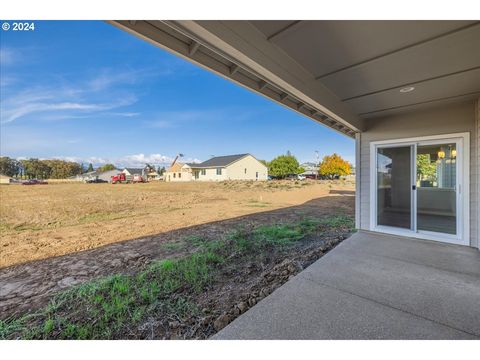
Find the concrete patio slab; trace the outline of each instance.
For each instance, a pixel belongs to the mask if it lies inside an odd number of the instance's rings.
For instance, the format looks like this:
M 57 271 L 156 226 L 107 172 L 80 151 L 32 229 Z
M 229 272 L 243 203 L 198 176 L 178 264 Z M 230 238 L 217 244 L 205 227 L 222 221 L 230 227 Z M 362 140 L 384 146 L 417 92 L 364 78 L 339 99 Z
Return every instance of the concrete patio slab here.
M 480 338 L 480 252 L 475 249 L 395 236 L 358 232 L 237 319 L 213 337 L 213 339 L 465 339 Z

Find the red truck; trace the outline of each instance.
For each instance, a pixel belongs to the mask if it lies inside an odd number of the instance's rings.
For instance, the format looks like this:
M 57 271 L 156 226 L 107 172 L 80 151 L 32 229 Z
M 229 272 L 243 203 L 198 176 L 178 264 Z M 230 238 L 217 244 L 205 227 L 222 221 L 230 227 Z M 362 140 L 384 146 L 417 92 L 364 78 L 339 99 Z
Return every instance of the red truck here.
M 124 173 L 119 173 L 119 174 L 111 176 L 111 183 L 113 184 L 126 183 L 133 183 L 146 182 L 144 178 L 140 175 L 136 174 L 132 176 L 131 175 L 127 175 Z

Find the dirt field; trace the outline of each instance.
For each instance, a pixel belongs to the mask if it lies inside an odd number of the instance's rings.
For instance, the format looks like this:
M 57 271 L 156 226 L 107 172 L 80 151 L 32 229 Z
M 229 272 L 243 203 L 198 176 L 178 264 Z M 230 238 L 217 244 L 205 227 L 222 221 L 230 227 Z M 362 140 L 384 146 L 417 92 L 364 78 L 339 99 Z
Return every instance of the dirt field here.
M 353 229 L 354 192 L 352 183 L 338 182 L 298 182 L 174 184 L 162 183 L 118 186 L 72 184 L 30 187 L 13 186 L 2 187 L 2 257 L 4 264 L 18 264 L 0 269 L 0 339 L 204 339 L 211 336 L 345 239 Z
M 228 182 L 222 183 L 166 183 L 160 182 L 130 185 L 90 184 L 59 184 L 32 186 L 24 186 L 12 185 L 0 186 L 0 268 L 36 260 L 73 253 L 127 240 L 149 236 L 195 225 L 203 224 L 235 217 L 299 205 L 313 199 L 329 195 L 336 192 L 353 190 L 353 184 L 344 182 L 287 182 L 243 183 Z

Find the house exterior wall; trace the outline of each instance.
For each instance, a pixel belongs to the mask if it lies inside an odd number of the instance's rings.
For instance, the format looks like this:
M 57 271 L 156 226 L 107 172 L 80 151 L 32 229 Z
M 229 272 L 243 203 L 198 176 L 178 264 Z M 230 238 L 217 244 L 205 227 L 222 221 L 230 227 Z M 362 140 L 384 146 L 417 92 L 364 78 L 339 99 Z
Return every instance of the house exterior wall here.
M 268 171 L 266 166 L 254 157 L 249 155 L 231 164 L 226 168 L 227 176 L 228 180 L 267 180 L 268 175 Z M 258 179 L 256 174 L 258 171 Z
M 13 180 L 11 177 L 4 176 L 0 176 L 0 184 L 9 184 L 14 181 Z
M 164 180 L 167 182 L 182 182 L 191 181 L 192 179 L 192 175 L 190 172 L 186 171 L 168 171 L 164 173 Z
M 465 132 L 470 132 L 470 244 L 474 247 L 479 247 L 479 221 L 478 208 L 479 184 L 478 180 L 480 163 L 478 146 L 480 142 L 479 133 L 479 117 L 478 101 L 470 101 L 441 107 L 402 114 L 376 118 L 368 120 L 367 130 L 356 137 L 357 147 L 357 204 L 358 208 L 356 216 L 357 226 L 362 229 L 369 230 L 370 226 L 370 182 L 370 143 L 376 141 Z
M 260 162 L 255 157 L 248 155 L 232 163 L 225 167 L 221 167 L 222 171 L 221 175 L 217 175 L 217 167 L 207 168 L 192 168 L 192 180 L 197 181 L 214 181 L 237 180 L 267 180 L 268 172 L 266 166 Z M 195 179 L 194 172 L 196 171 L 200 171 L 198 179 Z M 205 169 L 205 176 L 200 172 Z M 256 177 L 258 171 L 258 179 Z
M 217 175 L 216 166 L 215 168 L 195 169 L 194 167 L 193 171 L 199 171 L 199 178 L 197 179 L 196 180 L 192 173 L 192 180 L 197 181 L 220 181 L 227 180 L 227 173 L 226 168 L 222 168 L 222 173 L 221 175 Z M 205 170 L 205 175 L 202 175 L 202 170 Z

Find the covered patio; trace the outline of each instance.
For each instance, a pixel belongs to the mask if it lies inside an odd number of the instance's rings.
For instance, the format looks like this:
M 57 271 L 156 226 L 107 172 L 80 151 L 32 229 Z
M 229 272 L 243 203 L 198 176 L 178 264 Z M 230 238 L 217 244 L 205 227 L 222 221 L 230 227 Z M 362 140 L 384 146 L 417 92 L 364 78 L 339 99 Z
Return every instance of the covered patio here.
M 462 246 L 360 231 L 352 236 L 216 334 L 212 339 L 480 339 L 480 253 L 475 249 Z
M 220 21 L 116 21 L 112 24 L 318 122 L 356 140 L 356 228 L 360 231 L 225 328 L 214 338 L 221 339 L 467 339 L 480 337 L 480 200 L 480 46 L 480 21 Z
M 480 144 L 480 49 L 478 45 L 480 21 L 259 21 L 112 21 L 113 25 L 176 54 L 248 89 L 356 140 L 356 225 L 358 229 L 431 240 L 479 248 Z

